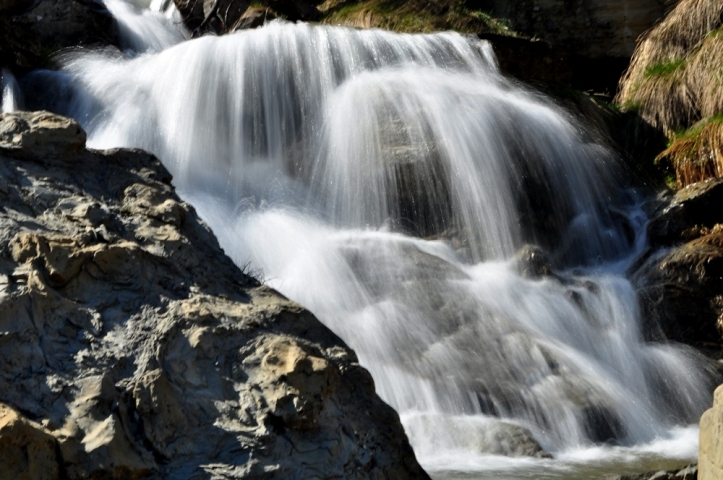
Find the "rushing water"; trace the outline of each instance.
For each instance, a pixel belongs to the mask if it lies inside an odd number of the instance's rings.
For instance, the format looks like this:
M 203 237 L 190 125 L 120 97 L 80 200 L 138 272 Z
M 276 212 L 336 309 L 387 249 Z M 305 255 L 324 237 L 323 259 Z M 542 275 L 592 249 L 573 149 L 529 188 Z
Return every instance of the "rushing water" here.
M 638 194 L 624 184 L 616 157 L 544 98 L 501 77 L 488 44 L 452 33 L 413 35 L 274 22 L 258 30 L 186 41 L 187 35 L 171 17 L 108 0 L 126 38 L 126 54 L 76 53 L 65 57 L 62 72 L 36 72 L 25 79 L 26 85 L 44 86 L 43 105 L 79 119 L 88 132 L 90 147 L 133 146 L 156 153 L 173 173 L 180 191 L 211 225 L 228 253 L 239 264 L 251 263 L 270 285 L 305 305 L 355 349 L 375 380 L 379 394 L 398 410 L 419 459 L 440 478 L 529 478 L 579 478 L 641 465 L 683 461 L 695 455 L 695 423 L 710 400 L 710 377 L 694 351 L 675 345 L 643 343 L 636 293 L 623 274 L 646 244 Z M 544 245 L 557 269 L 553 275 L 521 275 L 525 262 L 514 254 L 527 243 Z M 557 459 L 504 459 L 517 453 L 525 431 Z
M 0 112 L 5 113 L 12 112 L 23 108 L 22 92 L 16 79 L 9 70 L 3 68 L 0 72 Z

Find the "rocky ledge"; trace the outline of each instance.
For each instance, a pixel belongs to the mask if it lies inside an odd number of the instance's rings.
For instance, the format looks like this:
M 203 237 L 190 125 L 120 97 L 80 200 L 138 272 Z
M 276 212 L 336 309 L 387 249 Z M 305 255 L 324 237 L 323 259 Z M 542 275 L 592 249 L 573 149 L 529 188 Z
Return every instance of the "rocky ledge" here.
M 689 186 L 662 200 L 653 214 L 647 230 L 651 248 L 632 277 L 639 290 L 645 320 L 644 333 L 648 339 L 658 341 L 665 339 L 689 344 L 708 350 L 715 357 L 720 357 L 723 344 L 723 233 L 723 212 L 719 207 L 723 199 L 723 179 L 709 179 Z
M 250 478 L 428 478 L 415 459 L 396 413 L 376 396 L 371 376 L 357 362 L 356 354 L 309 312 L 240 271 L 222 251 L 212 233 L 190 206 L 176 197 L 169 174 L 154 156 L 135 150 L 92 151 L 85 148 L 85 134 L 75 121 L 43 112 L 0 115 L 0 470 L 5 478 L 23 479 Z

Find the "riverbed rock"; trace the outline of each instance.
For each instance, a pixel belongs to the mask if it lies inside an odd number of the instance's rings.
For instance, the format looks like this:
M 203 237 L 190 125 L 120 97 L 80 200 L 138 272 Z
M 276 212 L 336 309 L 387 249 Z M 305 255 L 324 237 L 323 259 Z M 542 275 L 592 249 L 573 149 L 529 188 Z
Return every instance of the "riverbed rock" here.
M 0 452 L 0 471 L 30 472 L 31 478 L 60 478 L 52 468 L 59 468 L 68 480 L 87 478 L 229 478 L 428 478 L 416 461 L 396 413 L 375 394 L 373 380 L 349 348 L 310 313 L 239 270 L 223 252 L 211 232 L 192 208 L 175 195 L 169 174 L 155 157 L 139 150 L 90 151 L 82 147 L 86 136 L 74 121 L 43 112 L 0 115 L 0 321 L 0 444 L 34 453 L 20 459 Z
M 710 228 L 719 223 L 723 223 L 723 211 L 719 208 L 723 201 L 723 179 L 709 179 L 704 181 L 692 184 L 676 192 L 672 198 L 666 203 L 662 203 L 659 209 L 654 213 L 648 226 L 648 236 L 651 243 L 656 246 L 676 244 L 696 236 L 696 232 L 703 228 Z
M 586 436 L 595 442 L 614 444 L 625 438 L 627 431 L 608 393 L 579 373 L 574 365 L 553 346 L 521 323 L 508 318 L 495 305 L 499 299 L 480 298 L 472 276 L 481 274 L 463 267 L 456 261 L 452 244 L 445 247 L 403 239 L 392 242 L 371 236 L 350 240 L 341 253 L 354 276 L 354 288 L 362 288 L 375 307 L 384 313 L 388 309 L 397 317 L 413 319 L 414 328 L 408 328 L 403 321 L 381 321 L 374 324 L 375 332 L 381 341 L 369 344 L 367 354 L 416 378 L 422 378 L 428 383 L 438 405 L 444 405 L 453 394 L 457 400 L 451 408 L 468 415 L 483 413 L 491 417 L 523 419 L 541 431 L 554 432 L 552 418 L 560 418 L 571 413 Z M 539 253 L 542 261 L 531 267 L 530 278 L 521 278 L 515 274 L 520 264 L 498 265 L 484 274 L 501 282 L 513 281 L 509 286 L 524 298 L 528 282 L 546 282 L 551 289 L 565 289 L 570 308 L 584 310 L 599 290 L 593 282 L 577 282 L 555 276 L 537 248 L 529 247 L 530 252 Z M 501 438 L 490 437 L 490 431 L 479 435 L 475 445 L 459 446 L 495 454 L 537 456 L 517 434 L 508 429 L 500 432 Z M 412 437 L 428 438 L 427 433 L 413 432 Z M 520 447 L 504 449 L 505 441 Z M 450 433 L 450 444 L 461 441 Z M 603 335 L 606 325 L 595 325 Z M 451 423 L 442 429 L 449 432 L 455 423 Z M 341 335 L 355 335 L 351 329 Z
M 694 240 L 676 248 L 650 258 L 634 276 L 634 281 L 639 290 L 645 322 L 643 330 L 646 337 L 651 340 L 672 340 L 695 345 L 720 344 L 723 315 L 723 233 L 714 233 Z
M 699 480 L 717 480 L 723 477 L 723 386 L 719 386 L 714 393 L 714 397 L 713 406 L 702 415 L 700 422 L 698 477 Z
M 667 247 L 654 253 L 650 250 L 633 275 L 633 280 L 639 291 L 645 322 L 643 330 L 646 337 L 651 340 L 667 339 L 700 346 L 719 346 L 722 340 L 721 333 L 723 325 L 723 216 L 719 207 L 723 199 L 723 179 L 710 179 L 687 186 L 672 195 L 660 196 L 654 203 L 647 234 L 653 248 Z
M 526 245 L 519 249 L 515 256 L 514 261 L 516 267 L 521 276 L 528 278 L 537 279 L 553 276 L 552 260 L 548 252 L 536 245 Z
M 639 474 L 633 474 L 610 477 L 606 480 L 697 480 L 699 477 L 697 464 L 693 464 L 670 470 L 663 470 L 647 472 Z
M 98 0 L 37 0 L 33 2 L 3 2 L 0 6 L 0 67 L 8 68 L 15 73 L 23 73 L 33 69 L 49 67 L 54 54 L 63 49 L 73 47 L 119 45 L 118 29 L 115 21 L 102 2 Z
M 320 12 L 315 6 L 322 2 L 313 0 L 264 0 L 260 2 L 254 2 L 246 0 L 205 0 L 201 2 L 192 0 L 173 0 L 180 13 L 184 23 L 194 36 L 200 36 L 208 33 L 223 34 L 246 28 L 254 28 L 278 16 L 290 21 L 317 21 L 320 17 Z
M 268 7 L 257 7 L 249 7 L 239 19 L 233 27 L 232 31 L 257 28 L 276 18 L 276 13 Z
M 485 455 L 500 455 L 515 458 L 525 457 L 540 458 L 552 458 L 552 455 L 545 451 L 529 429 L 516 424 L 480 416 L 462 416 L 423 414 L 406 419 L 406 426 L 411 438 L 418 439 L 420 444 L 430 451 L 429 455 L 434 455 L 435 449 L 443 450 L 453 448 Z

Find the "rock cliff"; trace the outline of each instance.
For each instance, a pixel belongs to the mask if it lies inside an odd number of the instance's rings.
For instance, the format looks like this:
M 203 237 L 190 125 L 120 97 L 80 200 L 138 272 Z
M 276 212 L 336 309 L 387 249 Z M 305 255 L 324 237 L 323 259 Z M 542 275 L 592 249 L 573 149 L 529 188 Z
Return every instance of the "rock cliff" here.
M 242 272 L 224 254 L 210 230 L 174 192 L 168 172 L 152 155 L 132 150 L 91 151 L 84 148 L 85 134 L 75 121 L 43 112 L 0 115 L 0 470 L 17 479 L 142 478 L 222 479 L 243 478 L 428 478 L 415 459 L 396 413 L 376 396 L 370 374 L 358 364 L 354 352 L 307 311 Z

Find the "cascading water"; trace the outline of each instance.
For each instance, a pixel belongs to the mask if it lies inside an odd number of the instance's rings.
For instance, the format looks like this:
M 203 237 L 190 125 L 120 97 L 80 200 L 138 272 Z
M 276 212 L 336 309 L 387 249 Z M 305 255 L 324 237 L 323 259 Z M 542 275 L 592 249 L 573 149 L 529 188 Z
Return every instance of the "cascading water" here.
M 462 469 L 487 465 L 484 454 L 516 453 L 509 443 L 509 422 L 528 428 L 544 448 L 560 458 L 607 442 L 633 449 L 669 440 L 674 427 L 694 423 L 709 401 L 710 377 L 694 352 L 674 345 L 643 343 L 636 295 L 623 273 L 644 246 L 645 217 L 636 206 L 636 195 L 623 187 L 615 159 L 543 98 L 510 83 L 500 75 L 488 44 L 450 33 L 417 36 L 275 22 L 257 30 L 184 42 L 176 27 L 125 6 L 112 8 L 124 12 L 129 48 L 146 54 L 75 53 L 65 58 L 62 72 L 36 72 L 26 82 L 47 85 L 44 106 L 79 119 L 88 132 L 91 147 L 137 146 L 156 153 L 174 174 L 178 188 L 211 225 L 233 260 L 262 270 L 267 283 L 306 306 L 354 348 L 373 375 L 380 395 L 398 410 L 420 461 L 431 468 Z M 546 246 L 559 270 L 553 275 L 521 275 L 524 262 L 514 254 L 529 241 Z M 530 248 L 534 262 L 543 254 Z
M 16 79 L 9 70 L 3 68 L 0 72 L 1 76 L 0 77 L 0 104 L 2 113 L 7 113 L 22 109 L 23 106 L 22 93 Z
M 126 52 L 130 54 L 142 53 L 148 51 L 157 52 L 187 39 L 189 36 L 182 25 L 182 21 L 175 7 L 167 9 L 165 14 L 160 11 L 168 8 L 168 2 L 146 2 L 140 0 L 136 3 L 128 2 L 121 0 L 105 0 L 105 5 L 116 20 L 119 30 L 122 45 Z

